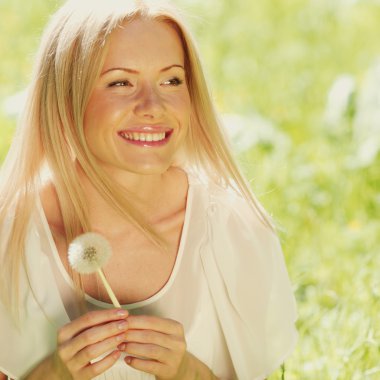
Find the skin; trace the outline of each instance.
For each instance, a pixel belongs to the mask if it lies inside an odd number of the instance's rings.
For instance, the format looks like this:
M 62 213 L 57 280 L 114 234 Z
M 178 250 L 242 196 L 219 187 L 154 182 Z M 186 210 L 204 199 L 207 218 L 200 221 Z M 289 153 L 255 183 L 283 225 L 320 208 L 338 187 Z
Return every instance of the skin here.
M 186 83 L 186 74 L 184 68 L 184 54 L 179 37 L 172 27 L 161 22 L 137 20 L 117 29 L 112 35 L 108 51 L 101 75 L 95 86 L 86 109 L 84 122 L 86 139 L 91 150 L 98 159 L 99 164 L 120 183 L 146 201 L 152 200 L 151 185 L 161 185 L 164 175 L 172 164 L 175 154 L 181 146 L 187 132 L 191 110 L 190 97 Z M 126 143 L 118 134 L 118 131 L 144 125 L 149 126 L 161 126 L 173 129 L 173 133 L 168 144 L 163 147 L 148 147 L 144 148 Z
M 88 196 L 91 224 L 112 242 L 115 261 L 105 268 L 116 282 L 110 283 L 122 304 L 144 299 L 161 288 L 167 281 L 175 261 L 184 214 L 184 202 L 187 192 L 186 174 L 171 166 L 186 134 L 191 108 L 184 67 L 184 53 L 179 37 L 171 27 L 161 22 L 141 20 L 136 20 L 113 32 L 102 73 L 94 88 L 85 115 L 85 132 L 89 147 L 102 167 L 120 184 L 136 195 L 136 206 L 163 235 L 173 239 L 171 253 L 166 261 L 143 242 L 141 236 L 134 235 L 127 223 L 108 206 L 82 174 L 82 184 Z M 187 351 L 183 327 L 178 321 L 150 316 L 131 316 L 118 310 L 102 310 L 88 313 L 60 328 L 57 337 L 57 350 L 36 367 L 25 379 L 40 379 L 49 374 L 49 380 L 64 379 L 88 380 L 104 372 L 116 362 L 122 352 L 127 352 L 126 365 L 154 375 L 159 380 L 216 379 L 207 366 Z M 138 124 L 165 125 L 173 130 L 170 142 L 166 146 L 152 149 L 129 145 L 120 139 L 117 131 Z M 64 266 L 67 249 L 62 232 L 62 223 L 54 189 L 47 188 L 41 196 L 46 215 Z M 131 278 L 131 285 L 118 283 L 119 273 L 124 273 L 125 279 L 133 275 L 129 267 L 142 268 L 148 272 L 137 273 L 137 279 Z M 128 255 L 122 256 L 122 262 L 118 259 L 120 251 L 130 252 L 132 267 L 128 261 Z M 105 353 L 109 355 L 95 363 L 88 363 Z M 92 283 L 85 284 L 85 291 L 91 295 Z M 147 283 L 142 283 L 141 278 L 149 278 Z M 140 293 L 133 293 L 136 288 L 142 289 Z M 128 240 L 117 236 L 129 236 Z M 134 74 L 127 70 L 133 68 Z M 134 257 L 133 252 L 140 253 Z

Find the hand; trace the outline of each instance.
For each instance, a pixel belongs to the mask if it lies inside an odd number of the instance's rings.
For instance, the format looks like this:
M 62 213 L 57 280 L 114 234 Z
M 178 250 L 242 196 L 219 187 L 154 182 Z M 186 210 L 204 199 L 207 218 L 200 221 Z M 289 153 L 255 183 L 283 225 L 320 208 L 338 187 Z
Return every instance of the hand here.
M 97 376 L 111 367 L 117 360 L 120 356 L 121 352 L 115 348 L 124 340 L 125 333 L 128 325 L 126 321 L 128 313 L 122 310 L 103 310 L 99 311 L 90 312 L 84 315 L 61 328 L 58 333 L 58 345 L 54 359 L 54 372 L 59 373 L 59 379 L 87 380 Z M 91 364 L 91 361 L 108 352 L 111 352 L 100 360 Z
M 180 374 L 185 372 L 186 361 L 187 357 L 186 346 L 183 327 L 180 323 L 173 320 L 160 318 L 152 316 L 136 316 L 128 316 L 128 330 L 125 334 L 125 342 L 118 346 L 120 350 L 138 357 L 126 356 L 125 360 L 127 364 L 136 369 L 155 375 L 157 380 L 173 380 L 179 378 Z

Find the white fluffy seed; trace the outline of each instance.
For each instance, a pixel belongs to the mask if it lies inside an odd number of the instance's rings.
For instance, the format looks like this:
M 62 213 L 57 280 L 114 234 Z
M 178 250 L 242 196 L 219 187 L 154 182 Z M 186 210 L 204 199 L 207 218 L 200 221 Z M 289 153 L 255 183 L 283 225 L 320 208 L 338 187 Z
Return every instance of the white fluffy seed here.
M 106 264 L 112 253 L 112 249 L 108 241 L 102 236 L 96 233 L 90 232 L 91 233 L 86 233 L 79 236 L 70 243 L 68 250 L 68 259 L 72 268 L 78 272 L 84 274 L 89 274 L 95 272 Z

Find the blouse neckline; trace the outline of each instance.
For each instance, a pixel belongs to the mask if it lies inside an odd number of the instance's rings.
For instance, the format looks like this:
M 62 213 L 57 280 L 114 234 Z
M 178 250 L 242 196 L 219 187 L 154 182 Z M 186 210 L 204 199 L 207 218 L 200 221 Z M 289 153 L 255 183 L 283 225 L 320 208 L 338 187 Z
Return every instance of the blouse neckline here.
M 181 233 L 180 242 L 175 262 L 168 280 L 161 289 L 151 296 L 143 300 L 127 304 L 120 305 L 121 307 L 130 310 L 146 306 L 158 300 L 169 290 L 176 278 L 182 259 L 186 245 L 193 205 L 194 192 L 193 185 L 193 179 L 191 174 L 185 171 L 188 181 L 188 188 L 184 221 Z M 60 273 L 69 287 L 73 290 L 75 290 L 75 286 L 72 279 L 67 272 L 62 262 L 45 214 L 40 197 L 38 197 L 37 207 L 38 207 L 46 237 L 47 237 L 48 241 L 54 261 Z M 89 303 L 101 308 L 114 308 L 113 304 L 99 300 L 85 293 L 85 300 Z

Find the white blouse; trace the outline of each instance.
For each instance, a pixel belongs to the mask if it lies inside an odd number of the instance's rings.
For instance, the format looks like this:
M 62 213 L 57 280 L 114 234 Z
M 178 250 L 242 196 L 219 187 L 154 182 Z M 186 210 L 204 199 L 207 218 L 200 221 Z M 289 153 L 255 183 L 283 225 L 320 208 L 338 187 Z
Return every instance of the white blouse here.
M 188 174 L 189 188 L 185 217 L 177 258 L 169 280 L 159 292 L 144 301 L 121 306 L 133 314 L 145 314 L 174 319 L 183 324 L 188 350 L 210 368 L 220 379 L 259 380 L 264 379 L 280 365 L 293 349 L 297 336 L 294 324 L 296 317 L 295 303 L 278 239 L 260 220 L 241 197 L 213 184 L 206 184 L 192 174 Z M 41 205 L 38 201 L 36 210 L 30 223 L 26 246 L 26 255 L 29 278 L 22 272 L 21 295 L 24 309 L 19 330 L 13 323 L 7 311 L 0 305 L 0 371 L 15 379 L 24 375 L 55 349 L 57 329 L 79 315 L 74 301 L 73 284 L 60 259 Z M 101 380 L 154 380 L 154 376 L 132 369 L 120 358 L 114 366 L 95 379 Z M 114 306 L 86 296 L 89 309 L 103 309 Z

